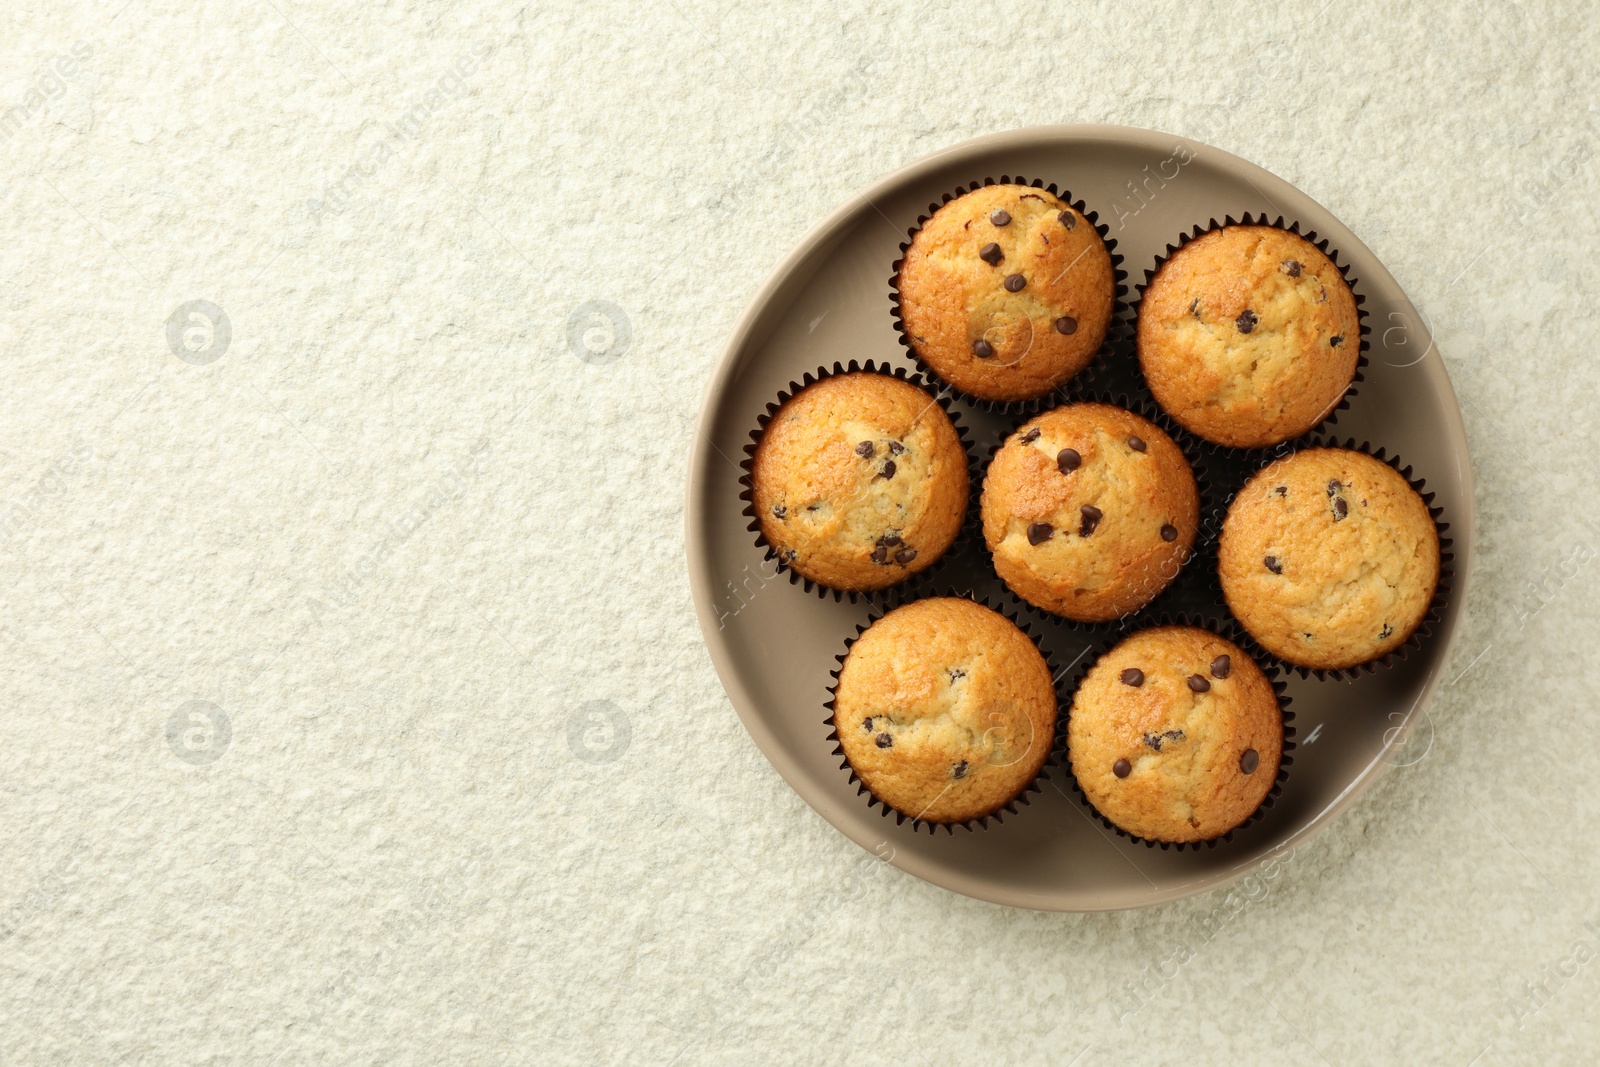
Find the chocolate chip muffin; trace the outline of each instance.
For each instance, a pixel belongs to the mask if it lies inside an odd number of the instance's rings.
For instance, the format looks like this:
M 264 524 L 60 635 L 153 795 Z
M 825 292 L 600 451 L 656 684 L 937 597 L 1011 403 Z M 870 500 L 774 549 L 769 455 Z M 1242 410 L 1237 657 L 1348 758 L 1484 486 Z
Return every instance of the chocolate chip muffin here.
M 1141 299 L 1137 330 L 1138 355 L 1147 382 L 1162 407 L 1184 427 L 1213 442 L 1234 447 L 1264 447 L 1308 432 L 1334 410 L 1353 380 L 1359 359 L 1359 325 L 1355 300 L 1340 271 L 1322 251 L 1301 236 L 1272 226 L 1232 225 L 1206 233 L 1179 249 L 1160 268 Z
M 1045 189 L 1003 183 L 979 188 L 945 204 L 913 236 L 896 279 L 906 339 L 919 358 L 945 381 L 972 396 L 995 401 L 1020 401 L 1047 394 L 1086 367 L 1104 340 L 1112 316 L 1116 287 L 1112 258 L 1098 232 L 1085 216 Z
M 1255 475 L 1231 503 L 1220 540 L 1219 571 L 1228 607 L 1263 647 L 1290 663 L 1313 669 L 1346 669 L 1381 657 L 1405 642 L 1426 616 L 1440 577 L 1441 552 L 1438 531 L 1425 502 L 1400 473 L 1375 457 L 1343 448 L 1312 448 L 1274 462 Z
M 847 591 L 868 591 L 888 587 L 932 565 L 950 547 L 962 525 L 969 497 L 968 456 L 949 417 L 935 400 L 915 384 L 881 373 L 851 372 L 826 377 L 800 390 L 775 412 L 761 436 L 751 466 L 752 503 L 763 536 L 783 564 L 822 586 Z
M 932 823 L 962 822 L 992 814 L 1015 799 L 1034 781 L 1052 747 L 1058 709 L 1051 671 L 1028 635 L 995 611 L 965 599 L 946 597 L 919 600 L 890 612 L 867 629 L 850 648 L 837 680 L 834 719 L 841 750 L 855 774 L 875 797 L 902 814 Z
M 1043 609 L 1082 622 L 1108 621 L 1144 606 L 1171 583 L 1189 554 L 1197 531 L 1199 504 L 1195 479 L 1181 450 L 1158 426 L 1132 412 L 1108 404 L 1080 403 L 1055 408 L 1024 423 L 996 453 L 984 478 L 981 501 L 983 532 L 997 572 L 1015 594 Z
M 1275 781 L 1283 747 L 1283 717 L 1274 688 L 1259 667 L 1233 643 L 1206 630 L 1187 626 L 1162 626 L 1135 633 L 1097 660 L 1074 694 L 1068 721 L 1068 756 L 1076 779 L 1093 806 L 1114 825 L 1135 836 L 1158 842 L 1197 842 L 1219 837 L 1246 821 L 1261 805 Z

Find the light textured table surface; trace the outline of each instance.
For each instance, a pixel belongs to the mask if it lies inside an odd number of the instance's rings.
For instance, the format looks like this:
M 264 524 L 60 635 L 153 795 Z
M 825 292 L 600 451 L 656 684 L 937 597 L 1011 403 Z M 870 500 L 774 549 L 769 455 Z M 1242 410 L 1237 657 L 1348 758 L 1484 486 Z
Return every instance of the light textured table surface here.
M 341 1063 L 1587 1063 L 1600 1039 L 1600 746 L 1595 745 L 1600 461 L 1595 457 L 1600 17 L 1589 4 L 1138 5 L 533 4 L 105 1 L 75 5 L 9 4 L 0 19 L 0 344 L 0 655 L 0 1063 Z M 1240 888 L 1136 913 L 1066 917 L 1009 910 L 958 897 L 874 861 L 805 806 L 758 753 L 721 692 L 691 611 L 683 551 L 683 481 L 699 398 L 734 320 L 787 248 L 856 189 L 923 154 L 983 132 L 1055 122 L 1115 122 L 1187 134 L 1259 162 L 1318 198 L 1370 245 L 1429 318 L 1463 405 L 1478 483 L 1479 552 L 1467 624 L 1414 753 L 1325 834 Z

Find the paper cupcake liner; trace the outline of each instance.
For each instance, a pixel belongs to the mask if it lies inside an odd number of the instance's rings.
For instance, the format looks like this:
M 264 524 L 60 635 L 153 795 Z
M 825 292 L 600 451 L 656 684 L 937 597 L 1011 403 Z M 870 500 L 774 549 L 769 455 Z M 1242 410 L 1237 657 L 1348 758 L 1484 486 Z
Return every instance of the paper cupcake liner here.
M 999 434 L 982 455 L 982 467 L 973 500 L 970 539 L 982 553 L 985 563 L 1023 614 L 1029 617 L 1075 624 L 1079 628 L 1119 632 L 1163 606 L 1175 609 L 1179 602 L 1193 597 L 1194 582 L 1189 578 L 1213 546 L 1220 529 L 1220 504 L 1207 455 L 1199 439 L 1184 429 L 1151 399 L 1086 389 L 1058 398 Z M 1097 403 L 1125 409 L 1152 422 L 1173 440 L 1188 462 L 1195 481 L 1198 497 L 1198 515 L 1195 541 L 1172 581 L 1142 606 L 1114 620 L 1095 623 L 1068 619 L 1036 606 L 1010 590 L 994 571 L 993 558 L 982 532 L 981 503 L 983 482 L 997 453 L 1022 424 L 1056 407 L 1079 403 Z
M 1105 827 L 1127 840 L 1165 851 L 1183 851 L 1187 849 L 1214 848 L 1232 841 L 1235 834 L 1259 821 L 1282 793 L 1293 759 L 1295 744 L 1294 713 L 1288 709 L 1293 700 L 1287 693 L 1287 683 L 1277 660 L 1259 655 L 1249 642 L 1239 640 L 1243 630 L 1233 619 L 1219 620 L 1199 614 L 1164 614 L 1104 639 L 1083 658 L 1072 674 L 1071 695 L 1060 718 L 1062 739 L 1060 761 L 1072 783 L 1077 798 Z M 1139 632 L 1161 626 L 1186 626 L 1204 629 L 1237 645 L 1261 668 L 1276 695 L 1283 724 L 1283 743 L 1278 769 L 1272 786 L 1258 807 L 1240 823 L 1217 837 L 1195 842 L 1170 842 L 1142 837 L 1121 828 L 1099 811 L 1073 775 L 1065 738 L 1073 699 L 1084 678 L 1096 662 L 1124 640 Z
M 987 177 L 969 182 L 943 194 L 940 201 L 932 204 L 907 232 L 907 238 L 900 246 L 900 258 L 894 262 L 889 284 L 894 327 L 902 346 L 927 378 L 979 410 L 1010 415 L 1035 413 L 1055 395 L 1064 391 L 1075 380 L 1094 373 L 1098 367 L 1102 372 L 1121 330 L 1126 331 L 1127 273 L 1122 266 L 1124 259 L 1116 250 L 1117 241 L 1109 236 L 1109 226 L 1101 222 L 1098 214 L 1070 193 L 1040 179 L 1027 179 L 1021 175 L 1003 175 L 998 179 Z M 965 392 L 944 379 L 920 356 L 911 340 L 903 320 L 899 279 L 905 255 L 916 235 L 933 214 L 946 204 L 972 191 L 997 184 L 1042 189 L 1064 201 L 1085 217 L 1098 233 L 1110 257 L 1113 270 L 1114 300 L 1105 338 L 1085 368 L 1050 392 L 1032 399 L 1016 401 L 991 400 Z
M 757 418 L 757 427 L 750 432 L 751 442 L 744 447 L 745 457 L 740 463 L 743 509 L 758 548 L 764 551 L 763 561 L 772 563 L 778 571 L 787 575 L 789 582 L 825 599 L 874 602 L 894 588 L 924 588 L 967 547 L 978 472 L 970 435 L 947 394 L 931 386 L 920 374 L 868 360 L 862 364 L 852 359 L 847 365 L 838 362 L 805 374 L 799 382 L 792 380 Z M 896 378 L 923 390 L 950 418 L 967 460 L 969 488 L 966 510 L 954 541 L 932 565 L 892 585 L 878 589 L 846 589 L 829 586 L 806 577 L 788 565 L 763 535 L 754 504 L 753 466 L 756 449 L 769 423 L 779 409 L 803 389 L 835 375 L 857 372 L 880 374 Z
M 914 833 L 924 830 L 935 835 L 942 829 L 953 835 L 957 827 L 973 832 L 988 829 L 991 823 L 1002 823 L 1004 815 L 1018 816 L 1020 807 L 1029 806 L 1031 794 L 1041 793 L 1041 783 L 1050 779 L 1052 770 L 1058 767 L 1064 748 L 1065 734 L 1064 693 L 1050 657 L 1027 620 L 969 589 L 948 587 L 920 595 L 900 594 L 887 603 L 874 606 L 866 622 L 856 624 L 856 634 L 846 639 L 844 650 L 835 657 L 839 665 L 830 672 L 829 698 L 824 705 L 828 712 L 824 722 L 828 729 L 827 739 L 834 742 L 833 754 L 841 757 L 840 769 L 848 773 L 850 783 L 858 786 L 858 796 L 866 797 L 869 808 L 876 807 L 884 817 L 894 819 L 897 826 L 910 822 Z M 1056 683 L 1057 717 L 1048 753 L 1035 776 L 1010 800 L 986 815 L 959 822 L 932 822 L 900 811 L 876 796 L 857 774 L 844 753 L 834 716 L 838 681 L 849 651 L 864 632 L 895 608 L 929 597 L 951 597 L 968 600 L 995 611 L 1018 627 L 1039 651 Z
M 1220 223 L 1213 217 L 1204 225 L 1197 224 L 1189 231 L 1179 235 L 1176 244 L 1169 243 L 1165 250 L 1145 272 L 1145 280 L 1136 287 L 1136 296 L 1132 304 L 1133 368 L 1141 382 L 1140 392 L 1154 399 L 1137 354 L 1137 325 L 1144 297 L 1151 283 L 1174 253 L 1198 238 L 1228 226 L 1270 226 L 1302 237 L 1323 252 L 1340 272 L 1353 296 L 1357 314 L 1359 339 L 1358 358 L 1352 380 L 1341 397 L 1305 435 L 1325 432 L 1336 423 L 1339 412 L 1348 409 L 1365 377 L 1365 370 L 1369 363 L 1370 335 L 1371 329 L 1365 308 L 1366 298 L 1359 288 L 1359 280 L 1351 276 L 1349 264 L 1340 262 L 1340 252 L 1313 230 L 1301 230 L 1299 220 L 1287 224 L 1283 215 L 1272 221 L 1267 216 L 1245 213 L 1238 220 L 1228 214 Z M 1219 444 L 1202 438 L 1208 451 L 1233 456 L 1252 456 L 1277 445 L 1248 448 Z
M 1216 604 L 1239 629 L 1245 645 L 1256 658 L 1268 660 L 1303 678 L 1314 678 L 1319 681 L 1347 681 L 1391 667 L 1421 649 L 1423 640 L 1431 636 L 1450 594 L 1454 576 L 1452 540 L 1447 533 L 1450 524 L 1442 519 L 1444 509 L 1433 505 L 1436 494 L 1425 489 L 1425 480 L 1414 476 L 1410 465 L 1403 466 L 1399 456 L 1388 456 L 1384 447 L 1374 451 L 1369 441 L 1357 443 L 1353 437 L 1343 441 L 1314 434 L 1275 447 L 1275 453 L 1260 461 L 1230 492 L 1223 507 L 1224 517 L 1237 495 L 1250 480 L 1273 463 L 1299 451 L 1316 448 L 1336 448 L 1359 452 L 1383 462 L 1399 473 L 1422 499 L 1435 526 L 1439 538 L 1440 570 L 1434 594 L 1422 618 L 1405 641 L 1387 653 L 1351 667 L 1332 669 L 1305 667 L 1273 653 L 1260 644 L 1228 606 L 1217 569 L 1212 570 Z

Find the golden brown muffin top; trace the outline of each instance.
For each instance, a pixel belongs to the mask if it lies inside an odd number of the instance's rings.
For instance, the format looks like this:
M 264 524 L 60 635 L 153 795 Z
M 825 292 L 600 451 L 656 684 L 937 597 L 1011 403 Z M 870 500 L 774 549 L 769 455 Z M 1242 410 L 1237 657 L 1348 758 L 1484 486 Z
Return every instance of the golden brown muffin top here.
M 1275 227 L 1235 225 L 1208 232 L 1179 249 L 1164 263 L 1142 297 L 1137 330 L 1139 358 L 1148 384 L 1163 408 L 1186 428 L 1214 442 L 1237 447 L 1262 447 L 1297 437 L 1322 421 L 1343 397 L 1354 376 L 1359 358 L 1359 324 L 1354 297 L 1337 267 L 1321 250 L 1300 236 Z
M 909 341 L 920 358 L 944 380 L 973 396 L 1000 401 L 1024 400 L 1047 394 L 1084 368 L 1104 341 L 1115 301 L 1115 277 L 1110 253 L 1089 219 L 1047 190 L 1019 185 L 993 185 L 971 191 L 942 206 L 914 235 L 898 274 L 901 314 Z
M 890 612 L 867 629 L 851 647 L 839 675 L 835 696 L 835 724 L 841 747 L 852 769 L 874 796 L 903 814 L 935 823 L 961 822 L 991 814 L 1013 800 L 1034 780 L 1052 748 L 1058 705 L 1049 666 L 1028 636 L 996 611 L 962 598 L 924 598 Z
M 1133 835 L 1156 841 L 1189 842 L 1213 839 L 1240 825 L 1258 809 L 1275 781 L 1283 745 L 1282 713 L 1273 686 L 1255 662 L 1232 642 L 1197 627 L 1161 626 L 1135 633 L 1100 658 L 1088 672 L 1074 695 L 1068 722 L 1069 756 L 1073 772 L 1089 800 L 1109 821 Z
M 1261 645 L 1286 661 L 1310 668 L 1331 669 L 1351 667 L 1382 656 L 1405 641 L 1425 617 L 1441 574 L 1438 531 L 1425 503 L 1403 476 L 1384 462 L 1360 452 L 1335 447 L 1302 450 L 1270 465 L 1252 477 L 1230 506 L 1220 541 L 1219 571 L 1229 608 Z

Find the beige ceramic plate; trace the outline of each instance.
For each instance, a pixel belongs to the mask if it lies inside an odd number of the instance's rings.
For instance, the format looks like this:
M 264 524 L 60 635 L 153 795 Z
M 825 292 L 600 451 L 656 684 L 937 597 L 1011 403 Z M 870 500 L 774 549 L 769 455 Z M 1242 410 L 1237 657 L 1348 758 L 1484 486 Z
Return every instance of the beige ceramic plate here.
M 914 875 L 963 894 L 1008 905 L 1051 910 L 1100 910 L 1150 905 L 1232 882 L 1309 838 L 1352 802 L 1388 766 L 1418 759 L 1433 734 L 1424 707 L 1437 686 L 1464 605 L 1472 550 L 1472 479 L 1460 413 L 1447 374 L 1418 313 L 1374 255 L 1328 211 L 1276 176 L 1225 152 L 1175 136 L 1131 128 L 1086 125 L 1027 129 L 980 138 L 930 156 L 876 183 L 815 228 L 784 258 L 738 322 L 708 389 L 691 460 L 687 504 L 687 550 L 695 606 L 715 667 L 746 728 L 777 770 L 814 809 L 851 839 Z M 1019 813 L 978 832 L 919 833 L 869 807 L 833 752 L 823 706 L 836 656 L 870 612 L 868 606 L 820 598 L 774 572 L 746 527 L 738 468 L 759 413 L 792 379 L 834 361 L 874 360 L 915 369 L 894 331 L 888 282 L 908 230 L 946 192 L 971 181 L 1020 175 L 1055 184 L 1096 212 L 1116 243 L 1131 292 L 1170 243 L 1197 224 L 1247 213 L 1281 216 L 1328 239 L 1364 295 L 1370 346 L 1364 383 L 1332 430 L 1399 454 L 1437 495 L 1454 544 L 1454 589 L 1432 634 L 1405 662 L 1351 682 L 1289 680 L 1298 745 L 1283 793 L 1262 818 L 1216 848 L 1161 851 L 1112 834 L 1081 804 L 1063 765 Z M 1053 627 L 1043 640 L 1058 670 L 1073 662 L 1089 643 L 1084 635 Z M 956 402 L 963 420 L 983 450 L 1010 421 Z M 981 589 L 996 588 L 979 545 L 945 575 Z

